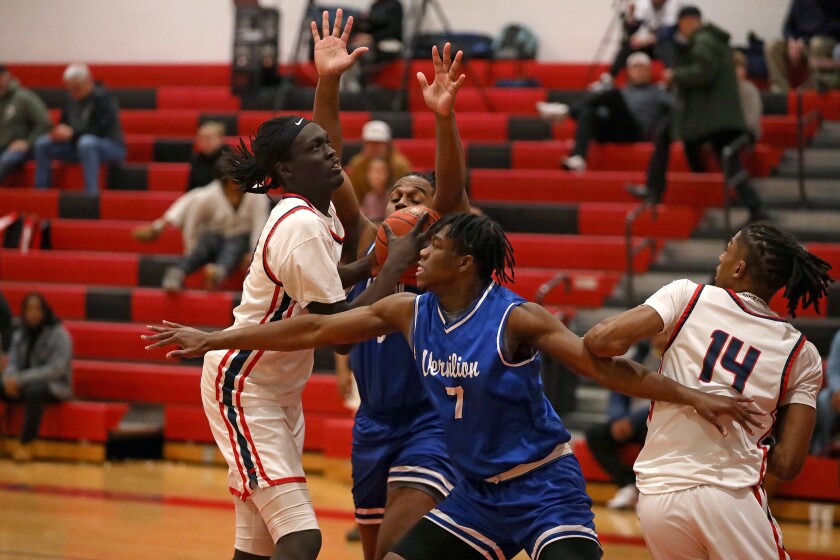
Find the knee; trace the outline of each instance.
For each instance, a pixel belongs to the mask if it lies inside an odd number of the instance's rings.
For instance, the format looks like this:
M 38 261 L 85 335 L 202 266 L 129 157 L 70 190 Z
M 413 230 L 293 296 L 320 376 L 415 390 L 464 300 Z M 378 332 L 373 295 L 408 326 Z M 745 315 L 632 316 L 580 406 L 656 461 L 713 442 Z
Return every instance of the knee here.
M 77 149 L 79 153 L 92 152 L 97 150 L 98 144 L 98 137 L 94 135 L 90 134 L 86 134 L 79 137 L 77 144 Z
M 34 144 L 34 151 L 36 155 L 45 153 L 45 151 L 49 149 L 53 142 L 49 135 L 45 134 L 38 137 Z
M 288 534 L 278 539 L 275 549 L 275 555 L 277 551 L 283 551 L 283 558 L 288 558 L 291 560 L 315 560 L 319 554 L 322 544 L 322 535 L 319 529 L 309 529 Z

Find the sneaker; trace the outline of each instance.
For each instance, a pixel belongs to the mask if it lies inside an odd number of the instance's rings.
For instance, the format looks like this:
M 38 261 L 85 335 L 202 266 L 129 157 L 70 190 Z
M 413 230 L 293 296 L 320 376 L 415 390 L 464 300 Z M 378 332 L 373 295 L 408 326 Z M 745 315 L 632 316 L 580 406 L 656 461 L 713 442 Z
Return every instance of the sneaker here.
M 612 88 L 614 84 L 614 80 L 612 76 L 608 73 L 603 73 L 598 80 L 590 84 L 587 89 L 591 92 L 596 92 L 605 91 Z
M 538 101 L 536 107 L 539 115 L 542 119 L 551 123 L 559 123 L 565 120 L 569 113 L 569 108 L 568 104 L 550 102 Z
M 640 200 L 645 200 L 657 204 L 661 202 L 660 200 L 651 193 L 645 185 L 637 184 L 629 184 L 625 186 L 625 190 L 627 193 Z
M 635 507 L 638 502 L 639 492 L 635 484 L 630 484 L 620 488 L 614 497 L 606 503 L 606 507 L 610 509 L 631 509 Z
M 582 156 L 578 155 L 573 155 L 564 159 L 561 165 L 563 169 L 576 172 L 581 172 L 586 171 L 587 167 L 586 160 Z
M 361 540 L 359 528 L 358 526 L 355 526 L 349 530 L 346 535 L 346 540 L 349 542 L 357 542 Z
M 218 288 L 223 279 L 223 272 L 220 266 L 211 263 L 205 266 L 203 272 L 205 289 L 210 290 L 214 290 Z
M 169 293 L 179 293 L 183 288 L 185 276 L 184 271 L 179 268 L 172 266 L 165 271 L 162 281 L 162 288 Z
M 21 444 L 16 448 L 12 454 L 13 461 L 18 462 L 30 462 L 34 458 L 33 443 L 29 443 L 27 444 Z

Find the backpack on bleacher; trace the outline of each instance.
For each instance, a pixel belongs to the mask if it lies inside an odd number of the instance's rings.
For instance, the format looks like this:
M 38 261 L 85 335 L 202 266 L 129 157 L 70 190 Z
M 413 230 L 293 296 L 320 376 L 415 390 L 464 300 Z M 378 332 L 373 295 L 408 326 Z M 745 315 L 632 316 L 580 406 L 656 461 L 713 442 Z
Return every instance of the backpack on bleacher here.
M 531 29 L 521 24 L 507 24 L 501 31 L 494 41 L 492 46 L 493 52 L 493 57 L 498 60 L 523 60 L 536 58 L 538 43 L 538 39 Z
M 37 215 L 12 212 L 4 216 L 0 216 L 0 248 L 11 249 L 19 249 L 23 254 L 31 250 L 46 249 L 51 248 L 51 231 L 49 219 L 40 219 Z

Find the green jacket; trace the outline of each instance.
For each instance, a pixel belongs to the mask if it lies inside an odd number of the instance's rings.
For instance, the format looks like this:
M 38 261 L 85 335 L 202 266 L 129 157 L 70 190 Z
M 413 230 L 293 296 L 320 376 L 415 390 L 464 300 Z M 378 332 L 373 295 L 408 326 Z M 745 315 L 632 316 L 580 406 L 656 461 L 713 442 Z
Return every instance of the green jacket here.
M 19 139 L 25 139 L 32 147 L 37 137 L 49 131 L 52 125 L 46 105 L 35 93 L 28 89 L 21 87 L 17 80 L 11 80 L 5 93 L 0 96 L 0 151 L 5 150 L 10 143 Z
M 696 31 L 687 45 L 678 49 L 677 62 L 673 70 L 673 81 L 678 91 L 678 103 L 676 121 L 676 132 L 683 140 L 694 141 L 724 130 L 747 130 L 740 100 L 738 85 L 728 33 L 710 24 L 706 24 Z

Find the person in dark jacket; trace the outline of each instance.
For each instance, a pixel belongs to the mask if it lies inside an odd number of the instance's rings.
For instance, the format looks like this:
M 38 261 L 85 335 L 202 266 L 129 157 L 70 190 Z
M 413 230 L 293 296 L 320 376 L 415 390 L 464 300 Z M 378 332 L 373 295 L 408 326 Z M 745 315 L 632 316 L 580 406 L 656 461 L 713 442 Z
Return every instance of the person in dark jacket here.
M 65 400 L 72 397 L 72 369 L 71 364 L 73 349 L 70 335 L 55 315 L 42 295 L 38 293 L 30 293 L 23 300 L 21 315 L 21 324 L 13 333 L 6 366 L 0 377 L 0 399 L 5 401 L 22 402 L 25 408 L 24 424 L 19 437 L 20 445 L 12 456 L 16 460 L 24 461 L 32 459 L 32 443 L 38 434 L 45 403 Z
M 188 181 L 187 190 L 205 186 L 217 179 L 216 168 L 225 146 L 225 126 L 219 121 L 206 121 L 197 129 L 194 153 L 190 156 L 190 171 Z
M 23 163 L 30 155 L 36 138 L 50 130 L 51 122 L 47 108 L 43 101 L 29 89 L 22 87 L 13 77 L 6 66 L 0 64 L 0 184 L 7 175 Z
M 62 76 L 70 98 L 63 109 L 59 124 L 47 134 L 38 138 L 35 147 L 36 175 L 34 184 L 38 188 L 49 188 L 52 182 L 51 161 L 55 159 L 81 163 L 83 169 L 85 192 L 98 193 L 100 164 L 105 163 L 114 164 L 124 162 L 126 150 L 119 118 L 117 100 L 103 85 L 95 83 L 87 65 L 77 63 L 69 65 Z
M 791 86 L 791 70 L 809 64 L 812 72 L 811 76 L 817 86 L 828 87 L 840 87 L 836 70 L 830 69 L 822 70 L 814 65 L 814 61 L 831 59 L 833 49 L 840 40 L 840 3 L 835 0 L 792 0 L 783 25 L 783 38 L 765 43 L 765 56 L 767 61 L 771 90 L 780 93 L 787 92 Z
M 728 33 L 709 23 L 704 24 L 700 10 L 694 6 L 685 6 L 679 12 L 677 40 L 678 48 L 676 66 L 671 70 L 666 70 L 663 77 L 666 82 L 676 86 L 678 99 L 675 131 L 682 139 L 687 160 L 692 171 L 696 173 L 707 171 L 701 148 L 706 144 L 711 144 L 716 158 L 722 163 L 722 155 L 724 148 L 747 131 Z M 741 203 L 750 210 L 749 222 L 768 219 L 766 207 L 748 178 L 735 186 Z M 731 170 L 733 176 L 741 171 L 740 163 L 736 157 Z

